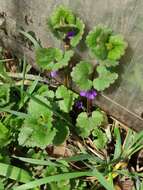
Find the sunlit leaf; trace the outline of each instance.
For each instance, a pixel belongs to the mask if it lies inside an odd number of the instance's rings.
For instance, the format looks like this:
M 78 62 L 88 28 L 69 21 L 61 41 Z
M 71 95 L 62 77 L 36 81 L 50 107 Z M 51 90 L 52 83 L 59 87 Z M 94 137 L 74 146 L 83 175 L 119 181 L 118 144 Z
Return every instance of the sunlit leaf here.
M 94 138 L 93 142 L 98 149 L 102 149 L 105 148 L 106 144 L 107 146 L 107 136 L 106 135 L 101 129 L 97 128 L 94 130 L 93 130 L 92 134 L 94 137 Z
M 53 12 L 51 16 L 48 21 L 48 24 L 51 31 L 55 36 L 56 37 L 62 40 L 64 40 L 69 32 L 74 32 L 74 36 L 72 37 L 70 41 L 70 45 L 74 47 L 78 44 L 81 39 L 84 32 L 84 26 L 85 28 L 83 21 L 76 16 L 75 16 L 71 10 L 64 6 L 58 6 Z
M 10 165 L 2 163 L 0 163 L 0 176 L 3 176 L 7 178 L 12 179 L 16 181 L 23 182 L 21 183 L 26 183 L 32 180 L 32 178 L 28 172 L 27 171 L 17 167 Z
M 86 39 L 86 43 L 88 47 L 95 56 L 100 60 L 105 60 L 107 58 L 108 52 L 106 45 L 107 41 L 108 43 L 109 38 L 112 33 L 112 30 L 111 29 L 104 26 L 99 25 L 95 27 L 94 28 L 92 31 L 90 31 Z
M 108 54 L 107 59 L 115 61 L 120 59 L 122 55 L 123 56 L 125 52 L 126 47 L 127 49 L 127 44 L 124 40 L 123 36 L 119 35 L 112 35 L 114 36 L 110 36 L 109 41 L 107 45 L 108 49 Z
M 20 130 L 19 136 L 18 140 L 20 145 L 31 147 L 33 147 L 37 146 L 43 148 L 45 148 L 48 144 L 52 143 L 54 137 L 56 133 L 56 129 L 52 128 L 52 123 L 53 117 L 52 119 L 53 114 L 52 111 L 35 101 L 31 99 L 28 106 L 28 111 L 29 117 L 26 119 L 25 119 L 23 127 Z M 47 104 L 51 104 L 46 99 L 41 96 L 37 95 L 36 97 L 40 98 L 40 100 L 46 102 Z
M 2 84 L 4 85 L 0 85 L 0 106 L 4 106 L 5 105 L 9 102 L 10 96 L 10 86 L 7 84 Z
M 92 116 L 88 117 L 86 112 L 83 112 L 78 115 L 76 122 L 77 130 L 78 134 L 82 137 L 87 137 L 92 133 L 90 132 L 100 126 L 104 119 L 104 117 L 102 113 L 103 112 L 97 111 L 93 111 L 92 114 Z
M 93 66 L 90 62 L 84 61 L 82 61 L 78 63 L 73 69 L 71 75 L 73 80 L 80 89 L 81 90 L 87 90 L 91 89 L 92 85 L 92 82 L 89 77 L 90 77 L 90 76 L 93 71 Z
M 116 73 L 111 72 L 108 70 L 107 69 L 105 66 L 98 66 L 97 69 L 98 74 L 99 74 L 98 78 L 94 79 L 93 84 L 94 88 L 99 91 L 102 91 L 109 87 L 112 83 L 113 84 L 118 77 L 118 74 Z
M 5 125 L 4 126 L 2 122 L 0 122 L 0 148 L 4 146 L 6 146 L 9 141 L 10 133 L 7 127 Z
M 70 50 L 63 52 L 59 49 L 57 48 L 40 48 L 36 50 L 36 61 L 40 68 L 48 70 L 57 70 L 62 68 L 66 66 L 67 66 L 70 60 L 73 55 L 73 51 L 71 50 Z
M 56 96 L 58 99 L 62 99 L 63 100 L 59 100 L 58 103 L 61 110 L 68 113 L 72 108 L 73 104 L 74 104 L 74 100 L 79 97 L 78 96 L 78 95 L 70 90 L 69 90 L 64 86 L 62 85 L 58 87 L 56 91 Z

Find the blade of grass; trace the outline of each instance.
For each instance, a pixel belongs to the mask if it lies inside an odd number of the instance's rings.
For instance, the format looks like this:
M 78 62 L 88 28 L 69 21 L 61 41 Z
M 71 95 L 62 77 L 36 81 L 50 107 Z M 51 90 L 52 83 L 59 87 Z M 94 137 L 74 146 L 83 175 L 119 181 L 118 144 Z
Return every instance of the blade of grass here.
M 22 77 L 23 75 L 22 79 L 22 83 L 20 92 L 21 96 L 21 102 L 23 106 L 24 103 L 24 92 L 23 94 L 24 88 L 24 83 L 26 71 L 26 59 L 24 54 L 23 62 L 23 66 Z
M 53 182 L 57 182 L 59 181 L 66 180 L 79 177 L 85 176 L 89 176 L 90 174 L 90 172 L 88 171 L 86 172 L 78 172 L 68 173 L 60 174 L 52 176 L 46 177 L 41 179 L 35 180 L 31 182 L 25 184 L 15 188 L 12 189 L 15 190 L 25 190 L 34 188 L 39 186 L 45 184 Z
M 121 139 L 120 132 L 118 127 L 115 127 L 114 130 L 114 135 L 116 139 L 116 141 L 114 155 L 113 159 L 116 159 L 120 157 L 122 148 Z
M 143 177 L 143 173 L 131 172 L 130 172 L 126 170 L 122 169 L 123 170 L 116 170 L 116 172 L 122 175 L 129 177 L 137 177 L 135 176 Z
M 134 135 L 132 139 L 131 136 L 127 135 L 128 142 L 127 140 L 126 143 L 124 145 L 125 148 L 126 146 L 126 150 L 124 147 L 123 156 L 124 157 L 128 157 L 130 156 L 142 148 L 143 144 L 143 131 L 140 132 L 135 134 Z
M 10 114 L 18 116 L 22 118 L 27 118 L 28 116 L 28 114 L 16 111 L 7 109 L 8 108 L 0 108 L 0 113 L 5 112 L 10 113 Z
M 111 171 L 108 175 L 108 178 L 111 185 L 114 190 L 113 177 Z
M 55 87 L 54 83 L 53 83 L 49 80 L 45 78 L 41 77 L 38 75 L 29 74 L 25 74 L 25 80 L 33 81 L 37 80 L 41 83 L 44 83 L 51 86 Z M 23 79 L 23 77 L 22 73 L 14 73 L 6 72 L 9 77 L 19 79 Z
M 103 173 L 101 173 L 96 169 L 95 168 L 93 173 L 96 178 L 97 178 L 101 185 L 103 185 L 103 187 L 107 190 L 114 190 L 113 186 L 109 183 L 111 182 L 108 182 L 102 174 Z
M 14 156 L 12 157 L 20 160 L 24 162 L 26 162 L 31 164 L 40 165 L 48 166 L 49 165 L 58 166 L 60 165 L 52 162 L 53 161 L 45 160 L 41 160 L 29 158 L 21 157 Z
M 68 162 L 77 161 L 87 160 L 91 159 L 91 156 L 88 154 L 79 154 L 81 155 L 77 155 L 66 158 L 62 159 L 58 159 L 61 160 L 63 160 Z
M 27 93 L 31 95 L 34 91 L 39 81 L 38 80 L 37 78 L 36 80 L 32 82 L 31 86 L 27 89 Z M 29 99 L 29 95 L 28 97 L 27 95 L 23 90 L 23 102 L 21 101 L 19 105 L 19 109 L 21 109 L 27 101 Z
M 60 166 L 62 165 L 58 163 L 58 161 L 63 161 L 70 162 L 74 161 L 74 162 L 86 160 L 90 160 L 93 159 L 92 156 L 91 156 L 88 154 L 79 154 L 81 155 L 72 156 L 68 158 L 62 159 L 64 158 L 60 159 L 57 159 L 55 160 L 56 162 L 53 162 L 49 160 L 42 160 L 30 158 L 22 157 L 12 156 L 12 157 L 28 163 L 38 165 L 49 165 Z
M 0 60 L 1 63 L 8 62 L 8 61 L 12 61 L 14 59 L 2 59 L 4 60 Z
M 31 35 L 27 32 L 20 30 L 18 31 L 22 34 L 32 42 L 35 48 L 40 48 L 40 46 L 36 39 L 31 36 L 33 35 Z
M 32 178 L 28 172 L 27 171 L 17 167 L 11 165 L 0 163 L 0 176 L 1 176 L 15 180 L 19 182 L 26 183 L 32 180 Z
M 140 190 L 142 190 L 143 188 L 143 181 L 141 184 Z
M 141 145 L 135 146 L 134 148 L 130 150 L 129 156 L 131 156 L 143 148 L 143 144 Z
M 142 190 L 141 187 L 141 182 L 139 178 L 137 176 L 135 183 L 135 187 L 136 189 L 134 190 Z
M 141 131 L 140 132 L 135 134 L 134 138 L 133 145 L 138 143 L 140 140 L 143 141 L 143 130 Z
M 132 141 L 133 131 L 130 129 L 129 129 L 126 136 L 125 141 L 124 139 L 123 149 L 126 150 L 128 149 Z
M 82 154 L 78 155 L 72 156 L 68 158 L 60 159 L 58 160 L 63 160 L 67 162 L 69 162 L 76 161 L 74 162 L 78 161 L 82 161 L 87 160 L 91 161 L 95 163 L 99 163 L 104 164 L 104 161 L 99 158 L 95 156 L 91 156 L 90 154 Z
M 13 188 L 13 190 L 25 190 L 34 188 L 39 186 L 45 184 L 53 182 L 59 182 L 57 181 L 67 180 L 80 177 L 87 176 L 93 176 L 97 177 L 99 181 L 106 189 L 107 190 L 114 190 L 110 184 L 104 177 L 104 176 L 97 171 L 94 170 L 94 171 L 75 172 L 69 173 L 60 174 L 52 176 L 46 177 L 41 179 L 35 180 L 31 182 L 25 184 L 18 187 Z

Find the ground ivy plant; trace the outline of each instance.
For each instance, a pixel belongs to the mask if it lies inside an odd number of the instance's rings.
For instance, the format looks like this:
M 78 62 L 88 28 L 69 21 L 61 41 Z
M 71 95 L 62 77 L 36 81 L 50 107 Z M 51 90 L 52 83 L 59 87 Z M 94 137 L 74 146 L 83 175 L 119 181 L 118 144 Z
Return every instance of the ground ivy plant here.
M 126 135 L 120 129 L 118 121 L 109 123 L 105 112 L 102 111 L 95 105 L 97 96 L 112 85 L 118 77 L 116 66 L 118 66 L 127 46 L 123 36 L 115 33 L 108 27 L 100 24 L 93 28 L 88 34 L 85 39 L 83 37 L 85 25 L 82 20 L 78 17 L 69 9 L 63 6 L 59 6 L 54 11 L 49 18 L 48 23 L 50 30 L 59 41 L 63 44 L 61 49 L 54 47 L 45 48 L 38 44 L 35 39 L 26 34 L 35 45 L 36 62 L 41 70 L 40 75 L 33 73 L 34 67 L 31 72 L 29 66 L 23 61 L 22 63 L 23 67 L 18 75 L 22 77 L 15 80 L 9 77 L 10 73 L 5 70 L 4 64 L 0 60 L 0 172 L 0 189 L 33 189 L 37 190 L 44 189 L 49 189 L 82 190 L 91 188 L 94 189 L 100 189 L 103 187 L 108 190 L 114 190 L 113 184 L 119 190 L 117 182 L 124 173 L 130 178 L 134 178 L 137 182 L 137 186 L 142 188 L 142 175 L 133 172 L 127 165 L 134 154 L 140 150 L 143 146 L 143 132 L 136 134 L 129 130 Z M 77 48 L 80 48 L 81 39 L 84 40 L 89 51 L 89 56 L 85 59 L 76 60 Z M 57 154 L 56 149 L 61 150 L 62 154 Z M 120 136 L 126 136 L 124 141 Z M 62 156 L 64 158 L 56 158 Z M 28 183 L 22 185 L 20 183 Z
M 73 63 L 75 52 L 75 48 L 80 48 L 79 43 L 83 37 L 85 25 L 83 21 L 78 17 L 68 8 L 63 6 L 59 6 L 52 13 L 48 20 L 48 25 L 50 30 L 59 41 L 63 44 L 62 49 L 55 47 L 51 47 L 45 48 L 38 44 L 30 37 L 35 44 L 36 64 L 40 67 L 42 72 L 47 74 L 48 72 L 51 81 L 56 81 L 56 86 L 41 85 L 37 82 L 35 80 L 27 90 L 22 92 L 22 98 L 18 106 L 20 111 L 25 106 L 27 113 L 22 118 L 22 127 L 17 129 L 19 130 L 18 141 L 21 146 L 32 147 L 37 147 L 44 149 L 49 145 L 58 145 L 64 143 L 68 136 L 70 131 L 74 131 L 80 138 L 85 138 L 92 137 L 94 143 L 97 148 L 103 148 L 106 146 L 107 138 L 105 130 L 102 127 L 105 122 L 105 113 L 98 109 L 96 107 L 93 103 L 97 96 L 102 91 L 109 87 L 113 84 L 118 77 L 118 75 L 115 71 L 115 67 L 120 63 L 120 59 L 124 55 L 127 44 L 122 36 L 113 32 L 112 29 L 102 25 L 98 25 L 91 30 L 86 37 L 85 42 L 90 52 L 89 57 Z M 0 93 L 0 100 L 2 108 L 3 106 L 8 105 L 10 93 L 10 85 L 4 85 L 0 87 L 3 88 Z M 7 131 L 6 126 L 2 125 L 6 132 L 2 138 L 6 138 L 5 135 L 10 131 Z M 93 65 L 93 59 L 97 63 Z
M 127 43 L 124 39 L 123 36 L 115 33 L 109 27 L 98 25 L 92 29 L 88 34 L 85 41 L 88 48 L 91 53 L 91 57 L 87 58 L 86 60 L 82 60 L 73 67 L 71 74 L 72 80 L 77 86 L 81 90 L 89 90 L 93 88 L 98 91 L 102 91 L 109 87 L 112 83 L 113 84 L 118 77 L 118 75 L 112 68 L 118 65 L 122 56 L 123 56 L 127 47 Z M 84 31 L 84 25 L 83 21 L 73 14 L 73 12 L 67 8 L 63 6 L 59 6 L 59 7 L 55 9 L 50 18 L 48 22 L 49 27 L 52 32 L 57 39 L 59 39 L 65 44 L 65 49 L 61 50 L 57 48 L 38 48 L 36 51 L 36 59 L 37 63 L 42 69 L 50 71 L 59 71 L 64 68 L 68 68 L 71 63 L 71 60 L 74 55 L 74 47 L 78 45 L 78 44 L 82 38 Z M 93 66 L 92 61 L 93 56 L 97 62 L 96 66 Z
M 85 26 L 83 21 L 78 17 L 69 9 L 63 6 L 58 6 L 53 12 L 50 17 L 48 21 L 48 25 L 51 31 L 57 39 L 61 41 L 64 45 L 62 50 L 57 48 L 45 48 L 41 47 L 36 49 L 36 59 L 37 63 L 44 72 L 45 70 L 50 72 L 52 77 L 56 80 L 57 76 L 63 77 L 64 79 L 63 83 L 57 89 L 55 93 L 57 100 L 58 105 L 61 111 L 67 113 L 71 111 L 74 104 L 79 108 L 81 113 L 77 115 L 76 126 L 76 130 L 79 135 L 84 138 L 88 137 L 90 135 L 96 136 L 96 141 L 98 145 L 97 139 L 102 137 L 104 140 L 101 142 L 106 142 L 106 138 L 104 134 L 101 130 L 99 132 L 100 127 L 104 121 L 103 113 L 99 110 L 94 110 L 92 113 L 92 102 L 95 98 L 99 92 L 103 91 L 116 81 L 118 74 L 112 69 L 120 63 L 120 59 L 124 54 L 127 47 L 127 43 L 124 39 L 122 35 L 117 34 L 110 28 L 102 25 L 98 25 L 91 30 L 88 34 L 86 38 L 85 42 L 90 52 L 90 57 L 84 60 L 81 60 L 75 65 L 72 64 L 72 60 L 74 56 L 74 49 L 79 43 L 83 36 Z M 80 92 L 79 94 L 72 91 L 71 82 L 78 88 Z M 83 98 L 87 99 L 87 106 L 82 102 L 84 102 Z M 91 64 L 93 59 L 96 61 L 96 65 Z

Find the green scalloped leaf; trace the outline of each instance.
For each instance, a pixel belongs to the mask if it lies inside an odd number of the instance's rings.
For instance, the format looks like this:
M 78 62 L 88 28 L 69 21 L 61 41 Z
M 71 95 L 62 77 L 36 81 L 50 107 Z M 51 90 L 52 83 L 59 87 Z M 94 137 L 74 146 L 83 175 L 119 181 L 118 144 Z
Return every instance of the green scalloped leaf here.
M 72 50 L 69 50 L 65 52 L 62 52 L 60 49 L 56 48 L 40 48 L 36 50 L 36 61 L 40 68 L 41 67 L 42 69 L 46 69 L 51 71 L 52 70 L 57 70 L 62 68 L 68 65 L 69 62 L 74 53 Z
M 81 40 L 84 33 L 84 30 L 85 26 L 83 22 L 80 18 L 77 17 L 76 20 L 76 26 L 78 29 L 78 31 L 76 35 L 72 37 L 70 43 L 72 47 L 75 47 L 80 41 Z
M 51 145 L 56 134 L 56 129 L 50 127 L 49 125 L 45 124 L 44 125 L 37 122 L 36 119 L 32 119 L 30 120 L 25 120 L 23 127 L 20 129 L 19 138 L 18 136 L 18 141 L 21 146 L 32 147 L 40 147 L 42 149 L 46 148 L 50 143 Z
M 67 113 L 71 110 L 74 103 L 74 101 L 77 97 L 78 99 L 78 95 L 70 90 L 69 90 L 64 86 L 62 85 L 58 87 L 56 91 L 56 97 L 59 99 L 63 99 L 58 101 L 59 106 L 62 111 Z
M 4 82 L 8 82 L 7 83 L 11 82 L 11 79 L 8 75 L 6 71 L 5 64 L 3 64 L 7 61 L 6 60 L 2 61 L 3 60 L 0 60 L 0 78 L 2 78 Z M 1 56 L 0 58 L 1 59 Z M 4 61 L 5 61 L 5 62 L 4 63 Z
M 74 27 L 75 29 L 75 19 L 76 19 L 71 10 L 64 6 L 60 6 L 56 8 L 53 12 L 48 21 L 48 23 L 49 27 L 52 32 L 56 37 L 61 39 L 63 34 L 66 32 L 70 31 L 68 30 L 73 30 Z
M 118 64 L 118 60 L 123 56 L 127 47 L 127 43 L 124 40 L 123 36 L 121 35 L 114 35 L 111 29 L 104 26 L 98 25 L 90 32 L 89 33 L 86 39 L 86 43 L 89 48 L 93 54 L 94 55 L 100 60 L 105 60 L 104 65 L 111 66 L 115 66 Z M 107 64 L 106 62 L 107 59 Z
M 90 49 L 93 54 L 94 55 L 100 60 L 105 60 L 107 58 L 108 52 L 106 44 L 108 42 L 109 38 L 112 33 L 112 30 L 111 29 L 104 26 L 99 25 L 95 27 L 94 27 L 92 31 L 90 32 L 89 33 L 86 39 L 86 43 L 89 49 Z
M 7 84 L 2 84 L 4 85 L 0 85 L 0 106 L 3 106 L 7 104 L 8 102 L 9 104 L 10 94 L 10 86 Z
M 108 48 L 109 46 L 109 50 L 107 58 L 110 60 L 111 60 L 115 61 L 120 59 L 125 53 L 125 49 L 127 48 L 127 44 L 124 40 L 123 36 L 119 35 L 112 35 L 114 36 L 110 36 L 108 44 L 106 44 Z
M 105 66 L 101 66 L 101 65 L 97 67 L 97 71 L 99 75 L 99 77 L 95 79 L 94 78 L 93 84 L 94 88 L 99 91 L 102 91 L 109 87 L 112 83 L 113 84 L 118 77 L 118 74 L 117 73 L 113 73 L 108 70 L 107 69 Z
M 44 148 L 48 145 L 52 143 L 53 140 L 57 130 L 52 127 L 53 116 L 53 112 L 46 107 L 31 99 L 29 102 L 28 109 L 28 113 L 29 117 L 25 119 L 24 123 L 20 131 L 18 139 L 20 145 L 24 146 L 33 147 L 38 146 L 36 147 Z M 48 105 L 50 105 L 50 102 L 45 98 L 41 96 L 37 95 L 36 96 L 36 97 Z
M 49 98 L 54 98 L 55 94 L 53 90 L 49 90 L 48 86 L 45 84 L 44 86 L 44 84 L 38 89 L 37 94 L 39 94 L 41 96 Z
M 92 85 L 92 81 L 89 78 L 89 77 L 93 71 L 93 65 L 90 63 L 86 61 L 82 61 L 78 63 L 73 69 L 71 73 L 72 79 L 76 84 L 78 87 L 79 85 L 80 90 L 87 90 L 91 89 Z
M 53 117 L 53 112 L 49 109 L 38 102 L 37 102 L 32 99 L 29 102 L 28 109 L 28 113 L 31 117 L 35 119 L 36 118 L 38 122 L 52 126 L 52 122 L 53 120 L 52 115 Z M 39 95 L 34 96 L 43 102 L 50 106 L 50 102 L 45 98 Z
M 4 126 L 2 122 L 0 122 L 0 148 L 6 146 L 9 141 L 10 134 L 8 129 L 5 125 Z
M 52 70 L 53 66 L 55 63 L 56 62 L 57 62 L 62 59 L 63 55 L 62 51 L 60 49 L 56 48 L 40 48 L 36 50 L 36 61 L 40 68 L 41 67 L 43 69 Z
M 72 38 L 70 42 L 71 46 L 74 47 L 78 44 L 81 39 L 84 32 L 85 25 L 84 25 L 83 21 L 79 18 L 75 16 L 71 10 L 64 6 L 58 6 L 53 12 L 48 22 L 49 27 L 52 32 L 54 35 L 56 37 L 60 39 L 64 40 L 68 32 L 73 31 L 74 31 L 76 35 L 73 37 Z
M 106 135 L 101 129 L 97 128 L 92 132 L 92 134 L 94 137 L 94 138 L 93 142 L 98 149 L 102 149 L 106 147 L 105 146 L 107 145 L 107 142 L 108 140 Z
M 86 112 L 83 112 L 79 114 L 76 121 L 77 131 L 80 136 L 84 138 L 88 137 L 91 134 L 92 130 L 93 130 L 100 126 L 104 120 L 104 116 L 102 112 L 95 110 L 97 111 L 93 111 L 92 114 L 92 116 L 88 117 Z
M 106 59 L 108 60 L 104 60 L 99 63 L 100 64 L 107 67 L 117 67 L 115 66 L 119 65 L 119 61 L 112 60 Z
M 56 145 L 56 146 L 61 144 L 64 143 L 64 142 L 67 138 L 69 135 L 69 129 L 67 125 L 66 125 L 64 121 L 60 120 L 59 121 L 54 123 L 54 127 L 56 128 L 56 134 L 53 141 L 53 144 Z
M 69 62 L 73 56 L 74 54 L 75 53 L 71 50 L 67 50 L 69 51 L 65 51 L 65 54 L 64 52 L 63 57 L 60 61 L 53 65 L 53 69 L 51 70 L 57 70 L 65 67 L 68 66 Z

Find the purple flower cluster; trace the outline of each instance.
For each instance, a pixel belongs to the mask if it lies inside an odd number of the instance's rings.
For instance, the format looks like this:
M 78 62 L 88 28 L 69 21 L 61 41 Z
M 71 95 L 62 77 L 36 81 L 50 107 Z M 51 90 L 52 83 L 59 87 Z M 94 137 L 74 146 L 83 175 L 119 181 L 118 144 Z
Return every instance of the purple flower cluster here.
M 97 94 L 96 90 L 92 89 L 87 91 L 82 91 L 80 92 L 80 96 L 85 97 L 90 100 L 94 100 L 97 95 Z
M 75 106 L 79 109 L 83 109 L 84 107 L 82 101 L 77 101 L 75 104 Z
M 51 71 L 50 76 L 51 74 L 51 77 L 55 78 L 57 76 L 58 72 L 56 71 Z
M 70 31 L 68 32 L 66 37 L 69 39 L 71 39 L 74 35 L 75 37 L 75 32 L 74 31 Z

